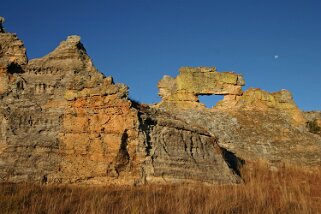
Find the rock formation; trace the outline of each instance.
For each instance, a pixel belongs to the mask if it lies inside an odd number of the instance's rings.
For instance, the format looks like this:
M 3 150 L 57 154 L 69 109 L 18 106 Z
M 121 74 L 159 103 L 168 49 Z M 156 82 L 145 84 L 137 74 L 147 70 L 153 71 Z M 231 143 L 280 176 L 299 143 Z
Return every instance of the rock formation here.
M 306 120 L 302 112 L 298 108 L 294 102 L 291 93 L 285 89 L 278 92 L 272 93 L 267 92 L 260 89 L 249 89 L 243 93 L 241 87 L 246 84 L 242 75 L 231 72 L 218 72 L 215 67 L 198 67 L 194 68 L 190 67 L 182 67 L 179 71 L 179 75 L 175 78 L 166 75 L 158 82 L 159 94 L 162 98 L 161 102 L 155 106 L 168 109 L 178 108 L 183 109 L 205 109 L 205 105 L 199 102 L 198 95 L 224 95 L 224 99 L 218 103 L 218 105 L 214 108 L 229 109 L 259 109 L 263 110 L 274 109 L 280 112 L 287 112 L 290 117 L 292 117 L 293 121 L 299 125 L 305 124 Z
M 308 128 L 311 133 L 317 134 L 321 136 L 321 111 L 311 111 L 309 112 L 305 112 L 305 117 L 307 118 L 308 122 Z
M 241 87 L 245 84 L 244 80 L 242 76 L 231 72 L 217 72 L 215 67 L 183 67 L 179 70 L 179 74 L 175 79 L 169 76 L 165 76 L 160 80 L 158 84 L 159 90 L 159 94 L 162 98 L 161 103 L 157 106 L 162 107 L 197 108 L 204 108 L 205 106 L 199 102 L 198 97 L 200 95 L 231 95 L 235 96 L 238 95 L 242 95 Z
M 43 58 L 28 61 L 23 43 L 13 34 L 7 33 L 0 33 L 1 88 L 0 119 L 1 123 L 0 142 L 0 182 L 12 182 L 29 181 L 47 183 L 130 184 L 152 182 L 194 182 L 199 181 L 209 183 L 233 183 L 238 182 L 239 178 L 224 159 L 216 138 L 208 134 L 208 132 L 171 117 L 152 110 L 135 108 L 133 103 L 128 99 L 128 88 L 123 84 L 114 84 L 111 77 L 106 77 L 94 67 L 83 46 L 78 36 L 70 36 L 53 51 Z
M 258 89 L 250 89 L 243 92 L 242 87 L 245 83 L 241 75 L 230 72 L 218 72 L 214 67 L 183 67 L 176 78 L 165 76 L 158 84 L 162 101 L 156 105 L 137 104 L 128 98 L 128 88 L 125 84 L 114 83 L 112 77 L 106 77 L 95 68 L 78 36 L 70 36 L 53 51 L 44 57 L 28 61 L 23 43 L 15 34 L 2 32 L 0 38 L 0 182 L 82 183 L 91 184 L 125 184 L 201 182 L 211 184 L 240 182 L 237 165 L 264 158 L 272 163 L 285 162 L 310 166 L 320 166 L 321 160 L 320 114 L 315 112 L 305 113 L 301 112 L 294 103 L 291 93 L 285 90 L 275 93 L 271 93 Z M 198 101 L 198 95 L 224 95 L 224 99 L 212 109 L 208 109 Z
M 147 107 L 139 110 L 140 127 L 145 137 L 145 144 L 146 160 L 143 165 L 143 173 L 147 175 L 146 182 L 159 182 L 163 181 L 168 182 L 190 182 L 217 183 L 232 183 L 239 182 L 238 171 L 230 167 L 230 160 L 226 159 L 224 152 L 217 144 L 218 139 L 205 130 L 192 124 L 187 124 L 184 120 L 174 117 L 170 114 L 159 110 Z
M 184 68 L 180 69 L 180 73 L 175 79 L 165 75 L 158 85 L 160 95 L 163 99 L 156 107 L 161 108 L 168 112 L 172 115 L 185 121 L 189 124 L 196 125 L 206 130 L 213 136 L 217 136 L 219 145 L 227 151 L 232 153 L 240 160 L 251 162 L 261 159 L 269 161 L 272 163 L 282 163 L 286 162 L 298 165 L 313 166 L 321 166 L 321 138 L 315 134 L 320 134 L 320 127 L 321 116 L 320 112 L 313 112 L 303 113 L 296 105 L 290 92 L 286 90 L 272 93 L 259 89 L 252 88 L 242 92 L 240 87 L 245 84 L 242 76 L 232 73 L 219 73 L 213 68 L 202 68 Z M 212 109 L 208 109 L 198 101 L 197 96 L 202 94 L 224 94 L 224 99 L 218 102 Z M 181 79 L 182 72 L 184 75 L 184 79 L 190 80 L 197 76 L 193 82 L 193 86 L 177 87 L 178 83 Z M 218 75 L 222 78 L 207 78 L 211 75 Z M 213 90 L 214 86 L 220 85 L 219 90 Z M 193 95 L 194 99 L 187 99 Z M 210 79 L 212 83 L 207 83 Z M 178 94 L 183 96 L 176 96 Z

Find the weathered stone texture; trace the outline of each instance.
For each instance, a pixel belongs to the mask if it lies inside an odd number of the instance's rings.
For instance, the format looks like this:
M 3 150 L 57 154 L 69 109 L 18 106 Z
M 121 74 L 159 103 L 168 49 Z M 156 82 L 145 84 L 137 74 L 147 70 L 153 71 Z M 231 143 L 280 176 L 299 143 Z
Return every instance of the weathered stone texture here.
M 21 40 L 19 40 L 15 34 L 5 33 L 0 33 L 0 96 L 11 90 L 15 90 L 16 85 L 15 82 L 21 81 L 17 75 L 13 74 L 21 72 L 21 66 L 27 63 L 26 51 Z
M 241 75 L 230 72 L 217 72 L 215 67 L 184 67 L 179 70 L 179 75 L 175 78 L 166 75 L 158 82 L 159 94 L 162 98 L 161 102 L 154 107 L 158 107 L 168 109 L 196 109 L 205 110 L 205 105 L 199 102 L 198 97 L 200 95 L 224 95 L 224 99 L 222 101 L 218 102 L 214 109 L 234 109 L 236 112 L 239 109 L 257 110 L 266 111 L 273 110 L 281 112 L 285 114 L 298 126 L 304 126 L 307 121 L 304 115 L 296 105 L 290 92 L 286 90 L 271 93 L 260 89 L 254 89 L 252 88 L 243 92 L 241 87 L 246 83 Z
M 126 99 L 127 93 L 127 87 L 121 84 L 104 83 L 110 85 L 102 85 L 101 87 L 109 88 L 109 90 L 116 92 L 106 94 L 106 90 L 102 90 L 102 94 L 98 94 L 95 88 L 91 89 L 84 94 L 80 91 L 76 97 L 72 100 L 68 101 L 68 108 L 65 113 L 62 126 L 63 132 L 61 135 L 61 149 L 63 160 L 61 164 L 61 176 L 65 177 L 69 182 L 82 181 L 97 183 L 107 182 L 107 180 L 116 179 L 122 180 L 122 182 L 132 183 L 140 177 L 140 172 L 136 163 L 136 148 L 139 142 L 138 131 L 138 124 L 137 111 L 131 107 L 131 102 Z M 116 180 L 108 182 L 120 182 Z M 87 96 L 87 94 L 94 94 Z
M 260 160 L 266 160 L 273 164 L 286 163 L 305 166 L 321 166 L 321 139 L 318 135 L 309 133 L 305 127 L 297 127 L 287 115 L 277 111 L 268 111 L 240 109 L 236 111 L 219 109 L 211 110 L 210 109 L 201 111 L 192 109 L 188 110 L 173 109 L 169 112 L 174 116 L 195 126 L 201 127 L 209 132 L 212 136 L 217 136 L 220 147 L 224 148 L 240 159 L 246 162 L 254 162 Z
M 2 74 L 5 78 L 1 79 L 2 93 L 0 105 L 0 181 L 5 182 L 34 181 L 45 183 L 132 184 L 151 182 L 171 182 L 182 181 L 189 182 L 202 181 L 210 183 L 231 183 L 238 182 L 238 176 L 230 169 L 225 161 L 215 138 L 189 125 L 187 129 L 170 118 L 156 118 L 151 114 L 139 111 L 128 98 L 128 88 L 123 84 L 114 84 L 111 77 L 106 77 L 95 69 L 78 36 L 70 36 L 53 51 L 46 56 L 27 62 L 24 45 L 14 34 L 0 34 Z M 156 125 L 146 125 L 146 118 L 142 119 L 143 115 L 156 121 Z
M 169 108 L 171 107 L 188 108 L 204 108 L 204 105 L 198 102 L 198 95 L 209 95 L 213 94 L 222 95 L 241 95 L 242 93 L 241 86 L 245 84 L 242 76 L 238 74 L 231 72 L 217 72 L 215 67 L 182 67 L 179 71 L 179 75 L 175 78 L 166 75 L 160 80 L 158 84 L 159 90 L 159 94 L 162 98 L 161 103 L 157 106 Z
M 171 115 L 196 126 L 201 127 L 212 135 L 217 137 L 220 146 L 241 160 L 252 161 L 261 159 L 273 162 L 285 162 L 310 166 L 316 166 L 321 165 L 321 140 L 319 136 L 321 128 L 321 116 L 317 112 L 303 113 L 296 105 L 290 92 L 286 90 L 271 93 L 263 90 L 250 88 L 242 93 L 233 93 L 233 89 L 227 92 L 223 91 L 232 87 L 235 89 L 244 85 L 244 81 L 242 77 L 235 74 L 215 72 L 215 68 L 192 68 L 188 67 L 180 70 L 180 74 L 175 79 L 170 77 L 166 76 L 159 82 L 160 96 L 162 97 L 162 101 L 154 107 L 163 109 Z M 224 94 L 224 99 L 211 109 L 207 109 L 198 102 L 197 97 L 200 94 Z M 214 86 L 221 85 L 221 91 L 217 91 L 213 90 L 213 82 Z M 211 76 L 215 76 L 215 82 Z
M 6 33 L 0 35 L 1 41 L 1 45 L 4 56 L 1 56 L 1 65 L 8 66 L 4 74 L 7 78 L 7 87 L 2 92 L 0 108 L 0 118 L 2 118 L 1 126 L 1 135 L 0 172 L 0 180 L 5 181 L 23 181 L 34 180 L 41 181 L 46 179 L 46 175 L 50 172 L 58 169 L 57 165 L 59 161 L 58 151 L 59 145 L 56 136 L 59 130 L 60 117 L 56 114 L 60 109 L 46 109 L 41 105 L 48 101 L 43 96 L 34 94 L 36 83 L 33 79 L 30 79 L 26 72 L 30 69 L 27 64 L 27 59 L 23 43 L 13 34 Z
M 274 92 L 272 93 L 259 89 L 250 88 L 243 93 L 243 95 L 239 96 L 233 95 L 225 96 L 223 100 L 219 102 L 215 108 L 218 109 L 234 109 L 235 112 L 238 109 L 243 109 L 267 112 L 272 111 L 276 111 L 283 114 L 287 115 L 289 119 L 291 124 L 295 124 L 298 126 L 305 126 L 307 121 L 302 111 L 298 108 L 293 99 L 291 92 L 286 90 L 282 90 L 278 92 Z
M 217 145 L 217 139 L 208 133 L 207 131 L 192 124 L 188 124 L 183 120 L 178 119 L 167 113 L 155 109 L 141 110 L 141 128 L 145 136 L 145 149 L 147 154 L 146 159 L 143 164 L 143 181 L 156 183 L 199 182 L 212 184 L 233 183 L 241 182 L 239 178 L 231 168 L 229 168 L 229 164 L 223 157 L 221 148 Z
M 251 89 L 241 92 L 245 81 L 241 75 L 229 72 L 218 72 L 212 67 L 182 67 L 176 79 L 165 75 L 158 85 L 162 101 L 155 106 L 140 105 L 128 99 L 128 88 L 125 84 L 113 83 L 112 77 L 106 77 L 95 68 L 80 40 L 80 36 L 70 36 L 53 51 L 44 57 L 28 61 L 23 43 L 13 34 L 0 32 L 0 182 L 14 182 L 27 181 L 47 183 L 125 184 L 201 182 L 211 184 L 240 182 L 238 171 L 235 167 L 235 161 L 248 162 L 263 159 L 273 163 L 286 162 L 308 166 L 321 166 L 321 160 L 321 116 L 320 112 L 301 112 L 296 105 L 290 92 L 285 90 L 271 93 L 258 89 Z M 211 109 L 207 109 L 198 100 L 198 95 L 224 94 L 224 99 Z
M 317 134 L 321 136 L 321 111 L 312 111 L 308 112 L 304 112 L 304 114 L 306 118 L 308 121 L 308 128 L 311 133 Z
M 23 65 L 27 63 L 26 50 L 24 47 L 23 42 L 17 38 L 18 37 L 14 34 L 8 33 L 0 33 L 0 61 L 1 67 L 11 65 L 9 64 L 15 63 L 13 64 Z
M 242 94 L 241 87 L 244 83 L 242 76 L 231 72 L 223 72 L 225 73 L 218 72 L 213 68 L 200 67 L 196 68 L 188 67 L 184 67 L 179 70 L 180 74 L 176 77 L 177 83 L 177 91 L 184 91 L 192 93 L 195 93 L 195 95 L 218 94 L 234 94 L 238 95 Z
M 9 91 L 7 96 L 3 96 L 1 103 L 1 151 L 0 155 L 1 159 L 0 166 L 1 180 L 6 181 L 27 181 L 25 180 L 48 182 L 75 182 L 107 175 L 108 167 L 116 158 L 121 141 L 125 131 L 128 130 L 129 139 L 139 131 L 132 131 L 137 122 L 137 113 L 130 107 L 131 103 L 127 99 L 127 87 L 121 84 L 113 84 L 111 78 L 106 78 L 96 70 L 82 45 L 78 36 L 71 36 L 64 41 L 52 52 L 43 58 L 32 60 L 26 65 L 26 60 L 12 60 L 22 69 L 18 72 L 7 72 L 16 79 L 23 79 L 22 83 L 9 86 L 17 89 Z M 12 56 L 20 56 L 20 52 L 26 52 L 21 43 L 9 38 L 5 43 L 9 48 L 12 43 Z

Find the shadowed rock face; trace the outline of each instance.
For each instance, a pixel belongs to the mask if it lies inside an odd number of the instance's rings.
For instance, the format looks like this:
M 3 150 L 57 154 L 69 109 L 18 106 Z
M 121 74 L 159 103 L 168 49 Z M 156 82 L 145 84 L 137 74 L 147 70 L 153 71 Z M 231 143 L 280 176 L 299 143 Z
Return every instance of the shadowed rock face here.
M 159 183 L 184 182 L 231 183 L 239 182 L 239 178 L 228 166 L 222 155 L 216 138 L 208 134 L 205 130 L 199 129 L 182 121 L 178 121 L 168 115 L 164 116 L 159 110 L 138 109 L 133 107 L 133 103 L 127 98 L 128 88 L 123 84 L 114 84 L 111 77 L 106 77 L 95 69 L 78 36 L 70 36 L 53 51 L 43 58 L 32 60 L 28 62 L 23 44 L 15 35 L 8 33 L 0 33 L 0 65 L 1 71 L 0 92 L 0 182 L 14 182 L 27 181 L 47 183 L 134 184 L 155 182 Z
M 311 112 L 306 112 L 304 113 L 306 118 L 307 118 L 308 122 L 308 128 L 311 133 L 317 134 L 321 136 L 321 111 L 309 111 Z
M 143 173 L 144 181 L 156 183 L 163 182 L 201 182 L 211 184 L 233 183 L 241 181 L 235 173 L 231 173 L 230 164 L 230 160 L 225 160 L 222 155 L 223 151 L 217 144 L 218 140 L 206 130 L 192 124 L 189 124 L 184 121 L 165 112 L 150 108 L 145 109 L 140 109 L 140 121 L 141 129 L 145 137 L 145 151 L 147 155 L 143 165 Z
M 238 158 L 246 162 L 254 162 L 258 160 L 264 160 L 268 161 L 272 164 L 277 165 L 285 163 L 304 166 L 321 166 L 321 138 L 316 134 L 311 133 L 306 127 L 299 127 L 288 117 L 286 113 L 275 110 L 268 110 L 270 111 L 241 109 L 236 110 L 216 109 L 199 111 L 194 109 L 186 110 L 172 109 L 170 111 L 172 115 L 190 124 L 201 127 L 209 132 L 213 136 L 217 136 L 219 146 L 234 154 Z

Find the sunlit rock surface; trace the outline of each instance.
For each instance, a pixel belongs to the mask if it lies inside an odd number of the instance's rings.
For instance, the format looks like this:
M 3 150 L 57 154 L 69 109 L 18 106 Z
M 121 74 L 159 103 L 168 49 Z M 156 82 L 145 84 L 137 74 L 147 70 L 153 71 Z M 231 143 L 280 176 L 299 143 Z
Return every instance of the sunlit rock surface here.
M 201 109 L 205 107 L 204 104 L 199 103 L 198 96 L 201 95 L 241 95 L 242 91 L 241 87 L 245 84 L 244 80 L 242 76 L 231 72 L 217 72 L 215 67 L 182 67 L 179 71 L 179 75 L 175 78 L 166 75 L 159 81 L 158 86 L 159 90 L 159 94 L 162 98 L 162 101 L 157 106 L 162 107 L 168 108 L 175 107 L 187 109 L 190 108 L 196 108 Z
M 276 166 L 280 166 L 284 163 L 307 166 L 321 166 L 321 112 L 302 112 L 296 105 L 290 92 L 286 90 L 272 93 L 259 89 L 241 90 L 245 82 L 242 75 L 231 72 L 219 72 L 213 67 L 182 67 L 177 77 L 164 76 L 158 84 L 161 102 L 153 105 L 140 104 L 128 98 L 128 87 L 120 83 L 114 83 L 112 77 L 106 77 L 95 68 L 83 45 L 79 36 L 70 36 L 49 54 L 41 58 L 28 61 L 23 43 L 14 33 L 0 33 L 0 182 L 76 183 L 85 184 L 107 184 L 134 185 L 150 183 L 187 183 L 228 184 L 241 182 L 238 166 L 263 159 Z M 212 108 L 208 109 L 198 99 L 198 95 L 223 95 L 224 99 Z
M 260 89 L 251 88 L 241 93 L 232 93 L 236 90 L 226 91 L 226 88 L 232 87 L 237 88 L 244 84 L 244 80 L 240 75 L 223 72 L 219 76 L 225 78 L 208 78 L 207 75 L 219 75 L 214 68 L 183 68 L 184 75 L 188 76 L 189 81 L 183 91 L 193 91 L 187 93 L 195 99 L 179 99 L 176 94 L 183 94 L 179 88 L 177 83 L 182 73 L 182 68 L 176 79 L 166 76 L 158 83 L 159 93 L 162 98 L 161 102 L 154 106 L 188 123 L 202 128 L 218 138 L 219 145 L 227 151 L 232 153 L 240 160 L 247 162 L 251 162 L 259 160 L 264 160 L 274 164 L 290 163 L 290 164 L 310 166 L 321 166 L 321 141 L 320 137 L 321 123 L 321 116 L 320 112 L 310 112 L 304 113 L 296 105 L 290 92 L 286 90 L 271 93 Z M 205 95 L 203 94 L 220 95 L 224 95 L 223 100 L 219 101 L 216 106 L 210 109 L 206 108 L 203 104 L 198 102 L 197 95 Z M 225 92 L 213 90 L 213 84 L 223 86 L 219 88 Z M 211 80 L 211 85 L 206 82 Z M 194 81 L 195 72 L 197 77 Z M 202 76 L 201 81 L 199 76 Z M 195 85 L 190 85 L 190 82 Z
M 1 76 L 0 119 L 1 123 L 0 142 L 0 182 L 9 182 L 74 183 L 99 184 L 128 184 L 194 182 L 202 182 L 211 184 L 220 183 L 235 183 L 241 180 L 234 170 L 230 168 L 224 157 L 215 137 L 204 130 L 147 107 L 142 108 L 128 100 L 128 88 L 123 84 L 114 84 L 111 77 L 106 77 L 95 68 L 78 36 L 70 36 L 53 51 L 44 57 L 27 61 L 26 52 L 22 42 L 13 34 L 7 33 L 0 33 L 1 56 Z

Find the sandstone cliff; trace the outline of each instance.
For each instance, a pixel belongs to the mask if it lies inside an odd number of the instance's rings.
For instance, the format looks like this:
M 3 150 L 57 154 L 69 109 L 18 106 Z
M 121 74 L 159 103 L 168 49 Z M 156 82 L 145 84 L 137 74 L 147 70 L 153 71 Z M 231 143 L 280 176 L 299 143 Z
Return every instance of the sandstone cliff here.
M 217 69 L 204 67 L 198 68 L 189 68 L 181 68 L 179 75 L 175 78 L 165 76 L 159 83 L 159 92 L 162 97 L 162 101 L 154 107 L 161 108 L 190 124 L 199 126 L 218 138 L 218 142 L 221 147 L 232 153 L 239 159 L 248 162 L 252 162 L 261 159 L 274 163 L 287 163 L 299 165 L 312 166 L 321 166 L 321 151 L 320 124 L 320 112 L 310 112 L 304 113 L 297 107 L 290 92 L 286 90 L 272 93 L 259 89 L 249 89 L 243 92 L 240 87 L 245 84 L 244 79 L 240 75 L 229 72 L 219 72 L 219 78 L 209 78 L 208 75 L 218 75 Z M 211 109 L 207 109 L 204 105 L 200 104 L 197 98 L 198 95 L 218 95 L 224 95 L 224 99 Z M 185 88 L 179 87 L 183 70 L 185 79 L 192 79 L 193 87 L 187 86 Z M 212 84 L 203 84 L 210 79 Z M 219 85 L 219 89 L 212 89 Z M 177 98 L 176 94 L 183 95 Z M 195 99 L 189 99 L 192 95 Z
M 26 181 L 46 183 L 127 184 L 201 182 L 211 184 L 240 182 L 237 165 L 261 159 L 269 161 L 273 164 L 286 162 L 308 166 L 321 166 L 320 114 L 316 112 L 303 113 L 295 104 L 289 91 L 283 90 L 279 92 L 271 93 L 258 89 L 250 89 L 243 92 L 241 87 L 246 83 L 241 75 L 231 72 L 219 72 L 213 67 L 183 67 L 176 78 L 165 76 L 158 84 L 162 101 L 155 105 L 140 105 L 128 99 L 128 88 L 125 84 L 114 83 L 112 77 L 106 77 L 95 68 L 78 36 L 70 36 L 49 54 L 41 58 L 28 61 L 23 43 L 15 34 L 0 32 L 0 182 L 17 182 Z M 207 109 L 198 99 L 198 95 L 224 95 L 224 99 L 211 109 Z
M 175 78 L 168 76 L 164 76 L 162 80 L 160 80 L 158 84 L 159 90 L 159 94 L 162 98 L 162 100 L 158 105 L 159 107 L 172 108 L 178 107 L 179 108 L 196 108 L 201 109 L 205 107 L 203 104 L 199 103 L 198 96 L 201 95 L 209 95 L 213 94 L 220 95 L 241 95 L 242 91 L 241 87 L 245 84 L 242 76 L 231 72 L 217 72 L 215 67 L 199 67 L 195 68 L 189 67 L 182 67 L 179 71 L 179 75 Z
M 137 108 L 128 98 L 128 87 L 122 84 L 114 84 L 111 77 L 106 77 L 95 68 L 78 36 L 70 36 L 53 51 L 42 58 L 28 61 L 23 43 L 13 34 L 7 33 L 0 33 L 0 42 L 1 77 L 0 86 L 1 91 L 0 116 L 1 125 L 0 142 L 0 181 L 5 182 L 29 181 L 47 183 L 134 184 L 150 182 L 185 182 L 232 183 L 238 182 L 239 178 L 224 159 L 216 138 L 204 130 L 155 110 L 150 111 L 149 108 Z

